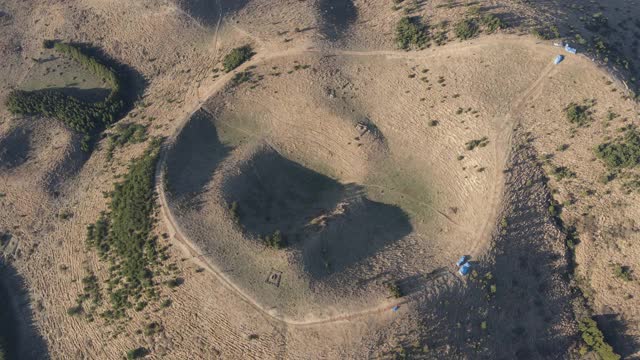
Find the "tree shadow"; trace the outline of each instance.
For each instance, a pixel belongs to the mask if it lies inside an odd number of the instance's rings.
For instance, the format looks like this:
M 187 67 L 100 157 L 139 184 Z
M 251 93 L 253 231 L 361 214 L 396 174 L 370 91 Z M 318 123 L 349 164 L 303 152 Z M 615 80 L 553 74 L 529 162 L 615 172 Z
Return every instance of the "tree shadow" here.
M 236 202 L 238 220 L 244 232 L 252 238 L 263 239 L 279 231 L 288 247 L 301 251 L 305 270 L 316 280 L 341 271 L 411 233 L 412 229 L 408 215 L 398 207 L 376 202 L 367 198 L 363 187 L 356 184 L 344 184 L 307 168 L 282 156 L 270 148 L 265 148 L 239 167 L 238 174 L 227 179 L 223 188 L 225 200 L 230 204 Z
M 31 145 L 31 129 L 23 127 L 16 127 L 9 132 L 6 136 L 0 139 L 0 169 L 10 170 L 20 166 L 27 161 Z
M 354 24 L 358 16 L 358 11 L 352 0 L 320 0 L 318 6 L 321 18 L 320 32 L 331 41 L 335 41 L 341 39 L 346 33 L 350 26 Z
M 621 318 L 619 314 L 610 313 L 612 314 L 595 315 L 593 318 L 596 322 L 601 330 L 605 338 L 605 341 L 613 347 L 614 351 L 624 358 L 626 358 L 638 352 L 640 348 L 640 343 L 634 336 L 628 335 L 629 324 Z
M 16 272 L 14 268 L 0 260 L 0 346 L 4 351 L 7 360 L 16 359 L 48 359 L 49 357 L 46 343 L 38 332 L 32 317 L 28 294 L 23 280 Z
M 192 116 L 178 136 L 174 145 L 168 152 L 167 159 L 166 179 L 170 195 L 180 198 L 190 194 L 201 192 L 207 183 L 211 180 L 216 169 L 222 160 L 228 156 L 230 149 L 221 143 L 218 137 L 217 130 L 210 115 L 203 110 L 199 110 Z

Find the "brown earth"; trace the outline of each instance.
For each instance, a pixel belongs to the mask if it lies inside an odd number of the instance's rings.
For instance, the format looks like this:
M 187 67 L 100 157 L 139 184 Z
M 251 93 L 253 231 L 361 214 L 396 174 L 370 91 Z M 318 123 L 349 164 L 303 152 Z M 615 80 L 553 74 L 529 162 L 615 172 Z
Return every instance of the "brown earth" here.
M 560 66 L 550 65 L 559 49 L 525 36 L 494 35 L 414 52 L 393 51 L 393 26 L 403 14 L 386 1 L 354 1 L 358 17 L 336 20 L 322 1 L 277 1 L 215 2 L 219 9 L 202 12 L 200 2 L 79 0 L 71 1 L 0 1 L 1 100 L 12 87 L 23 87 L 47 66 L 28 59 L 42 56 L 42 39 L 51 38 L 94 43 L 117 60 L 136 69 L 145 79 L 144 106 L 137 106 L 124 121 L 150 124 L 150 135 L 167 136 L 173 147 L 166 153 L 169 196 L 159 181 L 159 234 L 170 234 L 160 245 L 172 245 L 170 262 L 175 262 L 185 283 L 160 295 L 173 301 L 167 309 L 154 304 L 119 324 L 92 322 L 66 314 L 82 287 L 79 281 L 90 269 L 105 281 L 109 267 L 85 246 L 85 230 L 107 206 L 103 196 L 146 145 L 127 145 L 108 161 L 104 141 L 89 158 L 78 150 L 77 136 L 52 119 L 17 118 L 0 106 L 0 232 L 12 234 L 2 251 L 28 290 L 32 313 L 20 315 L 39 330 L 50 358 L 121 358 L 126 351 L 142 345 L 152 350 L 150 358 L 391 358 L 405 351 L 415 358 L 567 358 L 577 339 L 564 236 L 547 212 L 553 197 L 568 204 L 563 208 L 563 222 L 577 226 L 581 242 L 576 248 L 577 275 L 599 322 L 617 351 L 628 357 L 638 356 L 640 282 L 615 279 L 611 264 L 638 267 L 637 192 L 627 193 L 620 179 L 606 185 L 598 181 L 605 169 L 591 150 L 623 125 L 638 122 L 638 104 L 626 97 L 625 87 L 584 56 L 568 56 Z M 212 71 L 231 48 L 250 42 L 258 54 L 238 71 L 251 67 L 257 82 L 229 86 L 233 73 L 219 76 Z M 575 130 L 562 112 L 569 102 L 596 99 L 592 125 Z M 514 25 L 536 24 L 542 10 L 525 4 L 486 3 L 498 13 L 513 14 Z M 281 227 L 299 237 L 288 250 L 266 249 L 256 238 Z M 552 162 L 575 171 L 576 178 L 546 182 L 537 158 L 555 152 Z M 467 6 L 439 7 L 430 1 L 419 8 L 433 22 L 464 17 Z M 458 277 L 452 264 L 462 254 L 472 255 L 478 280 Z M 407 296 L 399 301 L 387 298 L 383 282 L 396 279 Z M 163 324 L 160 332 L 149 337 L 138 331 L 153 320 Z M 264 283 L 272 268 L 283 272 L 280 288 Z M 486 136 L 487 146 L 465 151 L 465 143 Z M 239 201 L 239 224 L 234 224 L 227 204 Z M 318 182 L 325 192 L 309 195 L 308 179 Z M 332 270 L 321 261 L 323 240 Z M 284 203 L 264 209 L 271 198 Z M 605 122 L 609 110 L 621 116 Z M 497 285 L 495 295 L 486 288 L 489 282 Z M 354 239 L 353 247 L 340 239 Z M 389 309 L 400 302 L 398 313 Z M 395 226 L 380 226 L 392 219 Z

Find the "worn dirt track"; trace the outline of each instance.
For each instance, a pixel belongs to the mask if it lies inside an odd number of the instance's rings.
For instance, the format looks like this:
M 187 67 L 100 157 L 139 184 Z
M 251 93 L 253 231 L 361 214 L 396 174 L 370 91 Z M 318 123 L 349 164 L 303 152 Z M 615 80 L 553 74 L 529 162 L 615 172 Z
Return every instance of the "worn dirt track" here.
M 310 48 L 297 48 L 271 52 L 260 49 L 257 56 L 221 78 L 206 89 L 198 89 L 198 101 L 184 107 L 186 114 L 180 121 L 176 131 L 163 147 L 158 164 L 156 179 L 158 196 L 161 207 L 162 218 L 175 239 L 190 257 L 210 271 L 242 300 L 264 314 L 289 325 L 298 326 L 310 326 L 345 321 L 389 310 L 393 305 L 385 304 L 381 306 L 325 318 L 301 321 L 278 314 L 274 314 L 264 308 L 259 301 L 245 292 L 226 276 L 217 265 L 208 260 L 206 254 L 199 249 L 181 229 L 171 210 L 163 182 L 165 178 L 167 151 L 185 125 L 197 111 L 201 109 L 206 100 L 214 96 L 226 86 L 234 74 L 256 65 L 275 59 L 291 57 L 307 54 L 320 54 L 326 56 L 357 57 L 383 56 L 387 58 L 416 59 L 425 59 L 459 51 L 466 51 L 486 45 L 481 41 L 468 43 L 456 43 L 436 50 L 419 52 L 389 51 L 358 51 L 338 50 L 326 51 Z M 492 122 L 499 124 L 499 136 L 497 140 L 502 148 L 510 148 L 513 129 L 518 123 L 516 114 L 521 111 L 526 101 L 535 98 L 545 80 L 555 69 L 552 64 L 544 69 L 536 80 L 512 103 L 504 105 Z M 488 249 L 491 239 L 491 232 L 495 223 L 486 223 L 481 230 L 466 228 L 458 224 L 441 211 L 433 209 L 439 214 L 474 238 L 470 253 L 473 258 L 479 258 Z M 495 185 L 488 198 L 493 210 L 491 218 L 495 218 L 499 212 L 504 188 L 503 170 L 509 158 L 496 151 L 497 166 L 494 170 Z M 492 44 L 503 42 L 508 44 L 519 40 L 509 36 L 491 40 Z M 399 301 L 393 303 L 399 305 L 406 304 L 412 301 L 412 297 L 406 297 Z M 420 206 L 431 206 L 421 203 Z

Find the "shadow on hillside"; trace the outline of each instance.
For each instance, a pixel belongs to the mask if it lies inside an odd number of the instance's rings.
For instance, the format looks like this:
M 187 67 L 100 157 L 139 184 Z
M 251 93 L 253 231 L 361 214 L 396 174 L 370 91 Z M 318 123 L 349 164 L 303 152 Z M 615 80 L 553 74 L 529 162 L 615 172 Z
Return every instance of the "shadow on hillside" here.
M 48 359 L 47 348 L 46 344 L 38 332 L 33 321 L 27 292 L 22 279 L 11 266 L 0 260 L 0 341 L 5 353 L 7 360 L 19 359 L 23 360 L 36 359 Z
M 506 176 L 507 225 L 496 238 L 492 253 L 485 261 L 474 263 L 472 273 L 465 277 L 466 287 L 451 282 L 431 297 L 419 302 L 421 307 L 416 312 L 422 315 L 417 329 L 409 329 L 398 337 L 407 341 L 402 345 L 408 349 L 409 358 L 441 358 L 518 359 L 563 359 L 577 335 L 570 325 L 575 323 L 571 306 L 573 297 L 567 282 L 568 265 L 564 255 L 564 235 L 556 229 L 548 215 L 549 193 L 543 187 L 543 172 L 531 166 L 532 152 L 524 150 L 517 153 Z M 423 356 L 424 345 L 438 357 Z M 525 187 L 522 179 L 531 179 L 534 185 Z
M 223 187 L 225 199 L 230 204 L 234 202 L 238 204 L 237 215 L 243 231 L 253 238 L 264 239 L 279 230 L 288 247 L 301 251 L 305 269 L 313 278 L 318 279 L 335 272 L 339 272 L 409 234 L 412 230 L 408 215 L 400 208 L 366 199 L 364 187 L 354 184 L 344 184 L 307 168 L 282 156 L 270 148 L 265 148 L 240 167 L 237 175 L 230 177 Z
M 172 149 L 168 150 L 167 161 L 167 184 L 171 195 L 180 198 L 187 195 L 201 192 L 207 183 L 211 180 L 218 165 L 229 153 L 230 149 L 220 143 L 212 117 L 200 109 L 191 118 L 180 133 Z
M 0 138 L 0 169 L 5 170 L 9 170 L 18 167 L 27 161 L 31 145 L 31 129 L 24 127 L 16 127 L 9 132 L 6 136 Z
M 243 8 L 248 2 L 248 0 L 220 0 L 221 2 L 219 5 L 218 0 L 179 0 L 178 6 L 195 19 L 201 24 L 208 27 L 214 27 L 218 22 L 220 17 L 226 13 L 235 12 Z
M 320 0 L 318 6 L 321 18 L 321 24 L 320 29 L 322 34 L 332 41 L 338 40 L 344 36 L 350 26 L 354 24 L 358 16 L 357 8 L 355 6 L 352 0 Z

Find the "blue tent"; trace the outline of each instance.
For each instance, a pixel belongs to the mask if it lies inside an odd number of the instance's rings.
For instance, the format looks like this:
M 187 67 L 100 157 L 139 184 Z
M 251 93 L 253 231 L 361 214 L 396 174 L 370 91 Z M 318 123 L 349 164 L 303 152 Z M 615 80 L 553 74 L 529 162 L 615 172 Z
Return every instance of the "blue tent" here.
M 467 262 L 459 269 L 459 274 L 463 276 L 467 275 L 468 274 L 470 270 L 471 264 Z
M 554 64 L 558 64 L 564 60 L 564 56 L 563 55 L 559 55 L 555 58 L 554 63 Z
M 456 262 L 456 266 L 459 267 L 466 263 L 467 261 L 467 257 L 468 256 L 464 255 Z
M 574 54 L 576 54 L 577 50 L 576 49 L 571 47 L 567 44 L 566 44 L 564 48 L 567 52 Z

